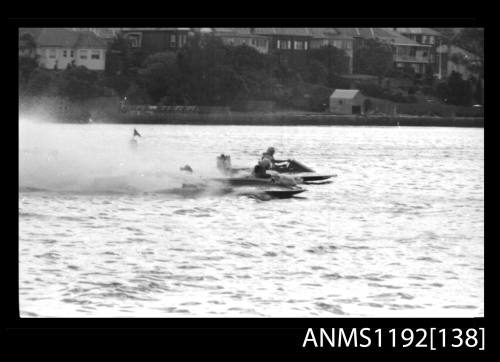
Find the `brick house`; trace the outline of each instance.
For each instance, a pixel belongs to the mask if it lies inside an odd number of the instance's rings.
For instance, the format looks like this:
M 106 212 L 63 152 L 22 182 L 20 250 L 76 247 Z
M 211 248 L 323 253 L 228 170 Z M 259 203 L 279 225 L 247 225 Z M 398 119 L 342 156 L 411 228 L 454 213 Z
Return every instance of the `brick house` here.
M 260 35 L 253 33 L 251 28 L 212 28 L 212 34 L 222 40 L 224 44 L 229 45 L 237 46 L 242 45 L 246 45 L 251 47 L 255 49 L 261 53 L 266 54 L 269 52 L 270 40 L 268 37 Z
M 129 42 L 131 48 L 133 49 L 142 51 L 148 54 L 167 51 L 176 51 L 182 48 L 187 42 L 188 36 L 191 29 L 189 28 L 122 28 L 120 32 Z
M 361 44 L 366 39 L 375 39 L 385 43 L 392 45 L 394 64 L 395 68 L 403 68 L 409 66 L 418 74 L 425 74 L 431 63 L 430 50 L 429 52 L 430 45 L 426 44 L 420 44 L 415 41 L 404 36 L 390 28 L 335 28 L 342 34 L 354 37 L 355 46 Z

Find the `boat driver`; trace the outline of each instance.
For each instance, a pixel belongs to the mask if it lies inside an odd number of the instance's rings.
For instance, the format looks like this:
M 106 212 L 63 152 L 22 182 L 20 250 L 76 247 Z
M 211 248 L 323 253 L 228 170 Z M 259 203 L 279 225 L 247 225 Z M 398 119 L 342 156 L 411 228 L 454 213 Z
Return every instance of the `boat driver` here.
M 269 160 L 270 164 L 270 169 L 273 169 L 280 168 L 281 165 L 277 165 L 290 161 L 288 160 L 277 160 L 274 158 L 275 148 L 273 147 L 268 147 L 267 151 L 262 154 L 262 156 L 261 160 L 265 160 L 265 159 Z
M 262 178 L 269 178 L 272 176 L 266 172 L 266 171 L 271 168 L 271 161 L 268 160 L 270 159 L 264 158 L 263 159 L 259 161 L 257 165 L 254 167 L 253 174 L 255 177 Z

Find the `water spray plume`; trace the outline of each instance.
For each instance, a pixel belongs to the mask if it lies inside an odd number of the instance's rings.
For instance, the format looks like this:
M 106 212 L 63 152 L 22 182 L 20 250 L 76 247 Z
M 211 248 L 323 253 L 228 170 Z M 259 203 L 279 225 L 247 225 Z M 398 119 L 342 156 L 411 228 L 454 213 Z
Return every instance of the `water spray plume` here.
M 141 130 L 141 137 L 136 149 L 131 147 L 129 142 L 133 134 L 133 127 L 94 124 L 80 125 L 49 123 L 34 119 L 21 118 L 19 125 L 20 134 L 19 143 L 19 186 L 21 190 L 32 189 L 43 189 L 52 191 L 83 192 L 151 192 L 181 187 L 185 184 L 201 183 L 202 179 L 217 176 L 215 161 L 210 155 L 197 154 L 192 151 L 182 150 L 163 141 L 160 136 Z M 187 164 L 194 170 L 193 174 L 179 169 Z

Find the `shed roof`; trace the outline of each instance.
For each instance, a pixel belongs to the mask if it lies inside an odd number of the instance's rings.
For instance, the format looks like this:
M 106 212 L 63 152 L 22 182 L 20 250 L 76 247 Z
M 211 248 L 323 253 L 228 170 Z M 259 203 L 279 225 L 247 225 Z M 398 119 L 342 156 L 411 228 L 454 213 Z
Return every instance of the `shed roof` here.
M 355 89 L 336 89 L 329 98 L 342 99 L 351 99 L 355 98 L 358 94 L 362 94 L 359 90 Z

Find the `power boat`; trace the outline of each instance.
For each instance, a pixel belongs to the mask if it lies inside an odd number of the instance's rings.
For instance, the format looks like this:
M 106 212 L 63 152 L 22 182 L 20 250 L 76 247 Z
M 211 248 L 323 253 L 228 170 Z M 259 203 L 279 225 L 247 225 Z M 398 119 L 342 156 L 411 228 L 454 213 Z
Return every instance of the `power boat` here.
M 326 180 L 332 177 L 336 177 L 336 175 L 319 174 L 314 170 L 295 160 L 292 159 L 287 161 L 287 163 L 283 166 L 278 166 L 273 169 L 275 171 L 282 174 L 288 174 L 301 179 L 305 182 L 320 181 Z
M 272 169 L 267 171 L 268 174 L 278 174 L 289 175 L 298 181 L 298 183 L 307 183 L 327 180 L 337 175 L 331 174 L 320 174 L 296 160 L 291 159 L 282 165 L 277 166 Z M 217 159 L 217 167 L 224 175 L 231 176 L 229 182 L 233 182 L 237 184 L 240 182 L 244 183 L 259 182 L 263 179 L 251 180 L 251 176 L 235 177 L 243 173 L 251 174 L 252 170 L 251 168 L 234 168 L 231 164 L 231 159 L 229 155 L 220 154 Z
M 266 178 L 262 178 L 251 175 L 236 177 L 214 178 L 209 181 L 233 188 L 237 186 L 242 194 L 242 190 L 250 190 L 249 193 L 264 193 L 270 196 L 278 198 L 286 198 L 291 197 L 306 191 L 306 189 L 299 187 L 294 179 L 285 175 L 273 174 Z

